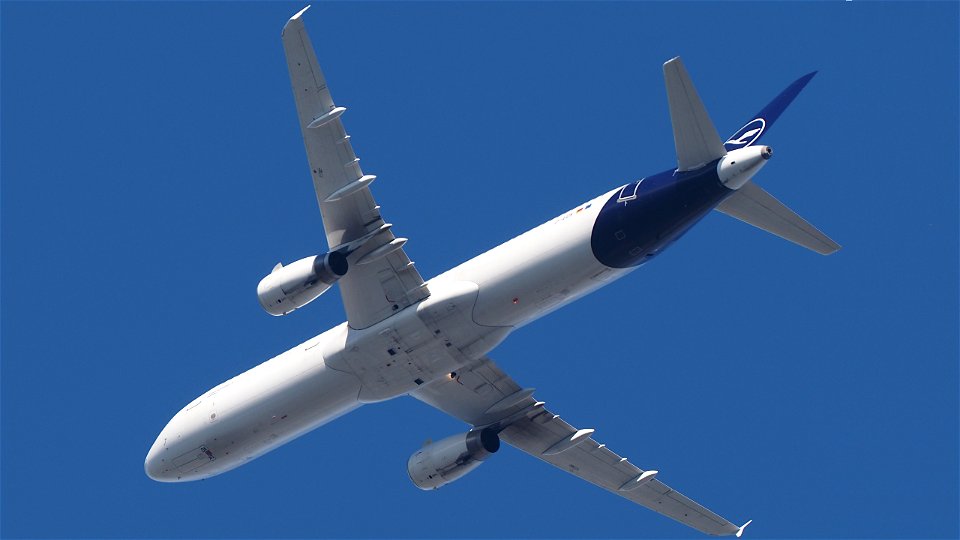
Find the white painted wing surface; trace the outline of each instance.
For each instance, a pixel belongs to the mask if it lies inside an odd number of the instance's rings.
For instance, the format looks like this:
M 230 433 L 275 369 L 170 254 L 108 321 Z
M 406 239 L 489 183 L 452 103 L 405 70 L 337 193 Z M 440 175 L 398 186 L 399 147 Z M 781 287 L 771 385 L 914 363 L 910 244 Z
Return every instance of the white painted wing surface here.
M 593 430 L 578 430 L 548 410 L 532 397 L 533 389 L 523 389 L 488 358 L 483 358 L 472 365 L 458 371 L 454 379 L 446 378 L 427 384 L 410 395 L 474 426 L 492 426 L 501 428 L 500 439 L 512 446 L 598 486 L 707 534 L 716 535 L 734 535 L 742 529 L 652 477 L 656 471 L 644 471 L 590 437 Z
M 348 250 L 349 271 L 339 282 L 348 322 L 352 328 L 365 328 L 428 296 L 429 292 L 421 276 L 402 248 L 407 239 L 394 237 L 390 224 L 385 223 L 369 188 L 375 177 L 363 173 L 341 120 L 345 108 L 335 106 L 302 20 L 304 9 L 289 20 L 283 29 L 282 38 L 310 169 L 330 250 Z

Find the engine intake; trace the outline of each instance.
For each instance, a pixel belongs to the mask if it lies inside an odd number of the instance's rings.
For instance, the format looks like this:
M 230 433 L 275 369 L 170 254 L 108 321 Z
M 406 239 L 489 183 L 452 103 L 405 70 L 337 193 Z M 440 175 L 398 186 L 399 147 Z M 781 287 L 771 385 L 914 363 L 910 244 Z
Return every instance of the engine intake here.
M 408 461 L 408 473 L 413 483 L 422 490 L 436 489 L 462 477 L 479 466 L 488 457 L 499 450 L 500 440 L 495 430 L 488 428 L 480 430 L 472 430 L 463 434 L 456 435 L 426 445 L 411 456 Z
M 347 257 L 338 252 L 331 252 L 324 255 L 316 255 L 299 260 L 286 266 L 278 264 L 271 273 L 261 280 L 257 288 L 257 293 L 260 304 L 271 315 L 280 316 L 291 312 L 311 302 L 327 290 L 348 271 Z

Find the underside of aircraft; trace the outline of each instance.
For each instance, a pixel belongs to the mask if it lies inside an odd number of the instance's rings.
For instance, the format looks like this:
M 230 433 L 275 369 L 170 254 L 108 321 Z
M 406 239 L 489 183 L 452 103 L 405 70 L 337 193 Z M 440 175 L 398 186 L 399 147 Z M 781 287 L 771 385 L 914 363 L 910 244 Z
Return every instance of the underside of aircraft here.
M 487 355 L 511 332 L 639 268 L 657 256 L 714 209 L 823 255 L 841 247 L 752 181 L 773 156 L 773 149 L 759 143 L 815 73 L 799 78 L 725 141 L 718 135 L 680 58 L 669 59 L 663 67 L 678 166 L 614 188 L 430 280 L 424 280 L 405 251 L 407 239 L 395 236 L 392 224 L 385 221 L 370 189 L 377 176 L 364 173 L 342 121 L 346 108 L 335 105 L 302 19 L 306 8 L 287 21 L 282 38 L 312 178 L 329 247 L 328 251 L 275 267 L 256 287 L 260 304 L 270 315 L 283 316 L 304 306 L 339 284 L 347 321 L 211 389 L 178 412 L 160 434 L 144 461 L 147 474 L 158 481 L 175 482 L 208 478 L 238 467 L 362 405 L 408 395 L 468 424 L 467 431 L 423 446 L 409 458 L 407 473 L 420 489 L 437 489 L 473 471 L 505 443 L 606 490 L 710 535 L 741 535 L 747 524 L 737 526 L 663 483 L 657 470 L 641 468 L 593 438 L 594 430 L 572 426 L 534 396 L 534 389 L 518 384 Z

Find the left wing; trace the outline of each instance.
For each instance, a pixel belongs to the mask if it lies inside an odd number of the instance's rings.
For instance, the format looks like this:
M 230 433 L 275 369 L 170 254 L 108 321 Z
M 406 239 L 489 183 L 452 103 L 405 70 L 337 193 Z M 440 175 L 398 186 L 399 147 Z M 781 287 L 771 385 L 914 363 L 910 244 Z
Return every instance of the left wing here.
M 577 429 L 546 409 L 543 404 L 532 397 L 533 389 L 523 389 L 488 358 L 484 358 L 459 371 L 455 379 L 443 378 L 428 384 L 411 393 L 413 397 L 476 427 L 491 426 L 499 430 L 500 439 L 533 456 L 611 492 L 710 535 L 740 535 L 745 526 L 739 527 L 655 479 L 657 471 L 644 471 L 593 439 L 593 429 Z
M 394 237 L 390 225 L 384 221 L 368 186 L 376 177 L 363 173 L 339 116 L 347 109 L 335 106 L 302 19 L 305 8 L 287 22 L 283 30 L 282 39 L 314 186 L 330 250 L 347 253 L 350 267 L 346 275 L 338 281 L 349 325 L 357 329 L 366 328 L 429 296 L 429 291 L 418 271 L 402 249 L 406 239 Z

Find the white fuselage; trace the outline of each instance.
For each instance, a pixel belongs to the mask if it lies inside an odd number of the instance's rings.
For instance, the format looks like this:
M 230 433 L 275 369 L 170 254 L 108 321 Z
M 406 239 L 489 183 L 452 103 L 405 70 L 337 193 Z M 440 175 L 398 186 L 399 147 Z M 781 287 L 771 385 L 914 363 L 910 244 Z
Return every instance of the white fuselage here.
M 514 330 L 626 274 L 634 268 L 614 269 L 599 263 L 591 249 L 591 233 L 598 213 L 615 189 L 478 256 L 428 281 L 431 296 L 366 329 L 356 330 L 343 323 L 211 389 L 178 412 L 163 429 L 146 456 L 145 469 L 150 478 L 162 481 L 186 481 L 210 477 L 235 468 L 366 403 L 401 396 L 486 354 Z

